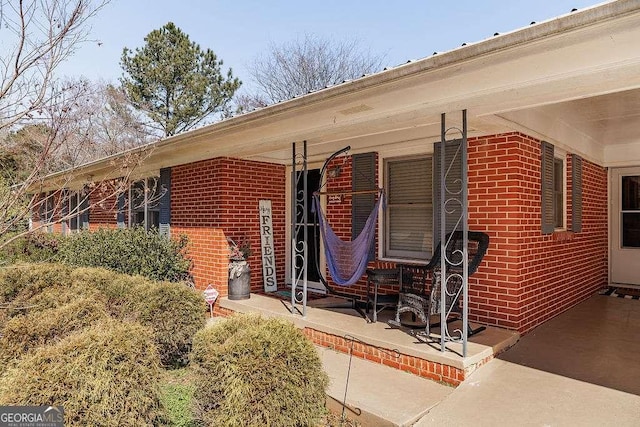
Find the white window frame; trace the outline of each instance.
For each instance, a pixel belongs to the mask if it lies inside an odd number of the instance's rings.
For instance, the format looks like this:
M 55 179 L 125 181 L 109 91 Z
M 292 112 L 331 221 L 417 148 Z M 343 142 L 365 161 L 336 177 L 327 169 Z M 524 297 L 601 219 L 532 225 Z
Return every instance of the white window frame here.
M 379 250 L 381 254 L 380 259 L 417 262 L 426 262 L 430 258 L 433 247 L 432 238 L 428 243 L 429 246 L 425 252 L 421 253 L 397 250 L 396 252 L 389 248 L 389 233 L 391 209 L 388 178 L 388 167 L 389 163 L 415 160 L 420 159 L 427 159 L 430 163 L 433 172 L 433 153 L 417 153 L 419 154 L 380 157 L 381 176 L 384 183 L 384 187 L 387 192 L 387 208 L 383 213 L 383 219 L 380 223 L 379 234 Z M 431 177 L 432 183 L 432 188 L 428 203 L 424 207 L 431 207 L 431 214 L 427 223 L 430 228 L 431 236 L 433 232 L 433 173 Z

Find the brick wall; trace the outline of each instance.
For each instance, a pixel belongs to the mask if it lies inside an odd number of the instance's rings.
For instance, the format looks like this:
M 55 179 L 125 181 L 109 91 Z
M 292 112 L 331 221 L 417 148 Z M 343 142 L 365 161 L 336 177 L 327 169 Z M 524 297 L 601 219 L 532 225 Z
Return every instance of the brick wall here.
M 475 321 L 525 332 L 583 300 L 607 284 L 608 247 L 607 216 L 607 170 L 583 159 L 583 225 L 581 233 L 559 232 L 548 235 L 541 234 L 541 180 L 540 141 L 518 133 L 469 139 L 469 229 L 487 232 L 490 236 L 490 248 L 479 269 L 470 279 L 470 318 Z M 351 239 L 351 196 L 343 196 L 341 202 L 327 203 L 327 217 L 337 235 L 344 239 Z M 342 165 L 341 176 L 329 180 L 327 190 L 349 190 L 351 186 L 351 164 L 349 159 L 333 161 Z M 571 153 L 567 154 L 567 190 L 566 203 L 567 227 L 571 227 Z M 366 294 L 366 281 L 362 279 L 350 287 L 339 287 L 339 290 L 356 295 L 363 299 Z M 394 263 L 377 260 L 369 265 L 383 268 L 393 267 Z M 397 291 L 397 286 L 383 285 L 380 293 Z
M 607 284 L 607 169 L 583 160 L 583 225 L 581 233 L 561 232 L 545 235 L 541 234 L 541 210 L 540 141 L 517 133 L 469 139 L 469 225 L 471 229 L 485 231 L 490 235 L 491 241 L 489 250 L 477 273 L 470 280 L 470 314 L 472 320 L 525 332 L 583 300 Z M 569 183 L 566 213 L 570 216 L 571 194 L 571 163 L 568 155 L 567 170 Z
M 229 250 L 226 237 L 237 239 L 243 237 L 250 239 L 253 255 L 248 259 L 251 270 L 251 292 L 263 291 L 258 204 L 260 199 L 270 199 L 272 204 L 277 281 L 281 287 L 284 283 L 285 263 L 285 166 L 281 165 L 227 158 L 218 158 L 209 160 L 172 167 L 171 209 L 172 213 L 172 235 L 186 234 L 190 240 L 189 255 L 193 262 L 192 272 L 198 289 L 202 289 L 212 283 L 219 291 L 221 296 L 227 296 Z
M 583 160 L 583 225 L 581 233 L 561 232 L 545 235 L 541 234 L 541 212 L 540 141 L 522 134 L 512 133 L 469 139 L 469 225 L 471 229 L 488 232 L 491 239 L 490 248 L 478 271 L 470 279 L 470 320 L 525 332 L 583 300 L 607 283 L 607 172 L 604 168 Z M 223 296 L 227 295 L 228 261 L 228 238 L 250 238 L 253 254 L 249 260 L 252 271 L 251 292 L 259 292 L 263 290 L 261 265 L 258 202 L 269 198 L 272 202 L 277 280 L 281 287 L 285 280 L 285 256 L 286 168 L 282 165 L 226 158 L 217 158 L 172 168 L 171 206 L 173 235 L 186 234 L 190 239 L 189 255 L 193 261 L 193 275 L 198 289 L 213 284 Z M 329 201 L 326 210 L 328 220 L 337 234 L 344 239 L 351 239 L 351 196 L 345 195 L 339 200 Z M 102 197 L 92 195 L 91 228 L 102 226 L 116 227 L 115 198 Z M 349 190 L 351 186 L 351 163 L 349 157 L 336 159 L 330 167 L 341 164 L 341 175 L 328 181 L 327 190 Z M 571 158 L 567 155 L 567 225 L 571 225 Z M 366 279 L 349 287 L 337 287 L 342 291 L 363 298 L 366 293 Z M 391 267 L 393 263 L 377 260 L 370 266 Z M 397 291 L 397 286 L 389 285 L 381 287 L 381 293 Z
M 89 228 L 94 230 L 102 228 L 106 228 L 113 229 L 117 228 L 117 212 L 118 208 L 115 184 L 104 182 L 90 188 L 89 199 Z

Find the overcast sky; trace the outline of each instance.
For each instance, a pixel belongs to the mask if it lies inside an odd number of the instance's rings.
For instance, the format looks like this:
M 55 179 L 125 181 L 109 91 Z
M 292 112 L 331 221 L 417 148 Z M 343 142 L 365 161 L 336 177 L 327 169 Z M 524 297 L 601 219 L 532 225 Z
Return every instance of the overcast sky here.
M 533 21 L 539 22 L 568 13 L 574 8 L 582 9 L 602 2 L 595 0 L 463 0 L 449 1 L 437 0 L 321 0 L 317 1 L 261 0 L 112 0 L 92 22 L 90 38 L 62 68 L 62 74 L 115 81 L 122 73 L 119 63 L 123 48 L 142 47 L 146 34 L 172 21 L 203 48 L 211 48 L 224 63 L 223 68 L 231 67 L 235 75 L 249 85 L 250 81 L 247 66 L 257 55 L 268 49 L 270 43 L 282 43 L 308 33 L 337 40 L 358 40 L 361 46 L 377 54 L 385 54 L 385 65 L 392 66 L 458 47 L 465 42 L 475 42 L 529 25 Z

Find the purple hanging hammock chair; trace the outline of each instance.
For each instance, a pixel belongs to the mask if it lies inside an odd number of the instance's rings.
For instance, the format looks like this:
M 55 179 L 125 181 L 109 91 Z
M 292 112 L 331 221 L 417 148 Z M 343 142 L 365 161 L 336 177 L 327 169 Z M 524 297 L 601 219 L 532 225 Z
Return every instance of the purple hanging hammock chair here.
M 324 250 L 330 275 L 335 283 L 342 286 L 349 286 L 357 282 L 364 274 L 367 267 L 370 249 L 375 241 L 375 230 L 379 210 L 384 198 L 384 193 L 380 191 L 380 195 L 361 232 L 353 241 L 342 241 L 335 233 L 329 224 L 320 206 L 319 195 L 314 195 L 313 200 L 314 208 L 318 215 L 319 226 L 324 245 Z

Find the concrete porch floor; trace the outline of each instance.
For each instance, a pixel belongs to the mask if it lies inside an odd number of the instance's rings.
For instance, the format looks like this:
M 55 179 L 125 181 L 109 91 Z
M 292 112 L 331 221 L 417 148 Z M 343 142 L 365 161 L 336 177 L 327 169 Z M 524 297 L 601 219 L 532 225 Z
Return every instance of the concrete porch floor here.
M 640 426 L 640 307 L 640 301 L 598 295 L 594 295 L 585 301 L 545 323 L 523 337 L 517 344 L 473 374 L 425 414 L 414 426 L 489 426 L 506 425 L 529 426 Z
M 467 347 L 467 357 L 462 357 L 462 344 L 448 343 L 449 351 L 441 352 L 439 343 L 424 343 L 404 331 L 392 328 L 386 323 L 395 313 L 390 309 L 384 310 L 378 314 L 378 323 L 368 323 L 356 310 L 349 308 L 324 308 L 307 305 L 306 317 L 290 312 L 291 302 L 259 294 L 252 294 L 248 300 L 231 300 L 224 298 L 220 300 L 220 306 L 225 309 L 245 313 L 259 313 L 265 316 L 287 318 L 300 328 L 308 328 L 340 337 L 352 337 L 356 340 L 378 348 L 450 366 L 470 373 L 495 355 L 516 343 L 519 338 L 519 333 L 498 328 L 489 327 L 484 331 L 470 338 Z M 313 304 L 322 304 L 324 300 L 316 300 Z M 455 322 L 450 324 L 451 331 L 456 326 Z

